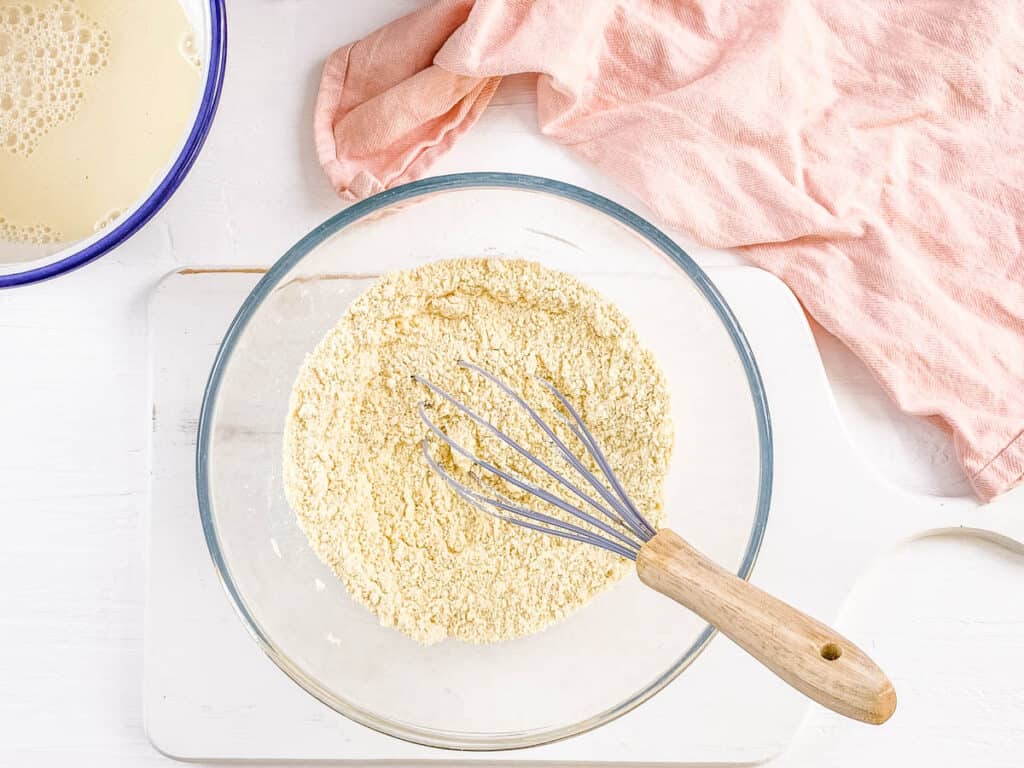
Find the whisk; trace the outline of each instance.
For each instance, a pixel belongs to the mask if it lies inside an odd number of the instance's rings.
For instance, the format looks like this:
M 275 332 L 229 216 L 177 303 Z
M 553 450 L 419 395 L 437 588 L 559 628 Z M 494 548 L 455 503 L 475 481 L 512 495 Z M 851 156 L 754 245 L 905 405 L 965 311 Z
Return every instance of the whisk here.
M 420 403 L 419 414 L 431 434 L 474 467 L 468 474 L 475 487 L 457 479 L 433 458 L 429 436 L 421 444 L 427 463 L 462 499 L 481 511 L 517 526 L 598 547 L 636 562 L 638 576 L 643 583 L 698 614 L 794 688 L 825 707 L 851 718 L 876 725 L 885 722 L 896 708 L 895 690 L 886 675 L 862 650 L 830 628 L 718 566 L 670 529 L 655 530 L 625 492 L 597 441 L 568 399 L 546 380 L 538 379 L 561 407 L 560 419 L 598 469 L 596 475 L 527 401 L 498 376 L 470 362 L 460 361 L 459 365 L 483 377 L 525 411 L 559 457 L 566 462 L 578 479 L 562 473 L 457 399 L 420 376 L 412 377 L 542 472 L 563 490 L 559 496 L 516 473 L 480 458 L 447 435 L 431 418 L 426 403 Z M 494 490 L 502 482 L 567 514 L 568 520 L 520 503 Z M 498 481 L 484 484 L 480 471 L 488 473 Z

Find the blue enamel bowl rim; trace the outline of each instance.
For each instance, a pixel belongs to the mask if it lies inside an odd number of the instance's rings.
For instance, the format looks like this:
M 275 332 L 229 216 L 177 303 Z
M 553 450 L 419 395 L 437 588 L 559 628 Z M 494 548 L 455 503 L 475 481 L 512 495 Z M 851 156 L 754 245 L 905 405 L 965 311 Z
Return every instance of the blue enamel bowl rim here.
M 301 687 L 329 707 L 356 722 L 399 739 L 426 746 L 458 750 L 489 751 L 520 749 L 549 743 L 587 732 L 607 723 L 634 709 L 673 681 L 704 649 L 717 631 L 709 625 L 667 671 L 627 699 L 580 722 L 544 730 L 483 734 L 430 729 L 386 719 L 352 705 L 310 678 L 279 649 L 257 621 L 234 582 L 218 538 L 210 484 L 209 462 L 217 396 L 225 369 L 246 326 L 266 298 L 292 268 L 313 250 L 344 228 L 386 207 L 429 194 L 473 188 L 508 188 L 549 194 L 575 201 L 605 214 L 636 232 L 672 259 L 690 278 L 711 305 L 726 328 L 744 368 L 753 401 L 759 442 L 760 474 L 754 522 L 738 575 L 748 580 L 754 566 L 766 529 L 772 489 L 774 453 L 768 403 L 759 369 L 742 328 L 720 292 L 693 259 L 665 233 L 635 213 L 602 196 L 579 187 L 543 177 L 495 172 L 474 172 L 432 177 L 387 190 L 353 205 L 330 218 L 302 238 L 269 269 L 246 298 L 229 327 L 214 362 L 204 394 L 198 426 L 196 461 L 197 496 L 204 535 L 218 575 L 244 625 L 269 658 Z
M 24 285 L 50 279 L 83 266 L 112 250 L 134 234 L 159 211 L 170 198 L 187 175 L 199 153 L 210 130 L 217 108 L 223 84 L 227 50 L 227 36 L 225 0 L 209 0 L 210 14 L 210 62 L 201 100 L 195 121 L 178 156 L 159 184 L 135 210 L 107 234 L 77 251 L 59 260 L 19 272 L 0 275 L 0 288 Z

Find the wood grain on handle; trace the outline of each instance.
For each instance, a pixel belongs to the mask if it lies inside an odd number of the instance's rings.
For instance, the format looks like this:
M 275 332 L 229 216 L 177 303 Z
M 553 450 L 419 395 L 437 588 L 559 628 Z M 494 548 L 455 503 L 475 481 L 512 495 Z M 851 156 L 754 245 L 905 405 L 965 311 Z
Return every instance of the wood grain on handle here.
M 722 568 L 704 556 L 671 530 L 663 529 L 641 548 L 637 562 L 638 575 L 645 584 L 688 608 L 709 622 L 790 685 L 827 708 L 856 720 L 876 724 L 884 723 L 895 711 L 896 697 L 892 684 L 883 672 L 863 651 L 833 630 Z

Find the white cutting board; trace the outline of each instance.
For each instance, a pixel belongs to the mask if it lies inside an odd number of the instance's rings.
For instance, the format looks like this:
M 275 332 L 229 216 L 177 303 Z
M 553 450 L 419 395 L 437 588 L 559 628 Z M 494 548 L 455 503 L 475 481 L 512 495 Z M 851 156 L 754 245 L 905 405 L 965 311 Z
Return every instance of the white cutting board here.
M 544 747 L 505 753 L 453 753 L 411 745 L 358 726 L 312 699 L 263 656 L 233 613 L 208 556 L 199 523 L 194 480 L 195 431 L 203 386 L 227 324 L 263 271 L 196 268 L 172 273 L 156 287 L 150 306 L 152 421 L 152 474 L 144 674 L 145 728 L 157 749 L 183 759 L 380 761 L 387 760 L 649 763 L 760 763 L 786 748 L 809 705 L 723 638 L 718 637 L 670 687 L 630 714 L 588 734 Z M 909 495 L 888 485 L 856 455 L 844 432 L 809 329 L 798 303 L 781 281 L 753 268 L 722 268 L 709 271 L 744 327 L 763 375 L 775 432 L 775 487 L 767 531 L 752 581 L 826 621 L 833 621 L 856 578 L 883 552 L 910 537 L 961 526 L 1024 550 L 1024 525 L 1010 505 Z M 871 638 L 853 638 L 871 652 Z

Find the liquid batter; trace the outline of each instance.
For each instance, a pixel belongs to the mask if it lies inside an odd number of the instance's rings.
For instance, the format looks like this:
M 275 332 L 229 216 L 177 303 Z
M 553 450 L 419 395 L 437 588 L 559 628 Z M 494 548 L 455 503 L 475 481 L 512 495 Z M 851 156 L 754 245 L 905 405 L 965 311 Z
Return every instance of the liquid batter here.
M 146 193 L 172 160 L 191 122 L 201 85 L 201 66 L 191 26 L 178 0 L 0 0 L 0 240 L 36 244 L 80 240 L 111 224 Z M 17 249 L 0 248 L 0 261 L 17 257 Z

